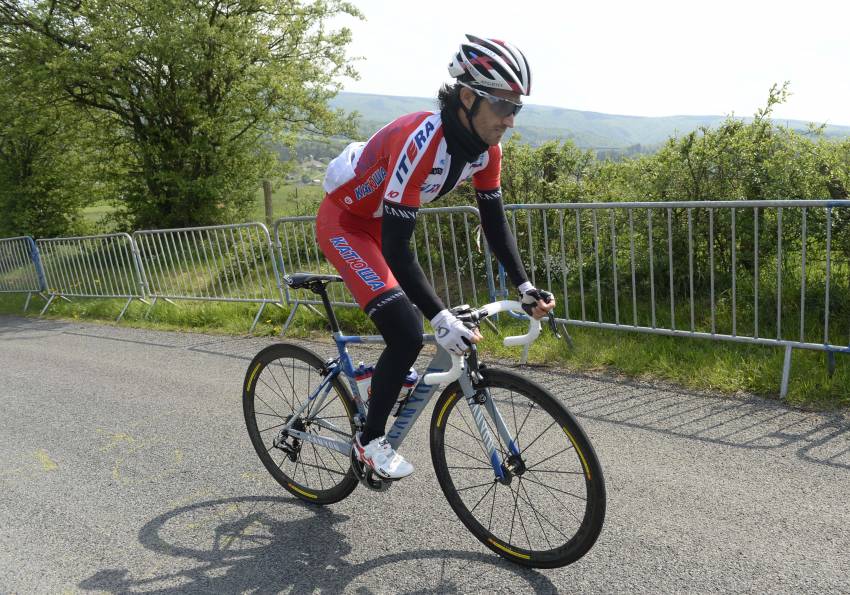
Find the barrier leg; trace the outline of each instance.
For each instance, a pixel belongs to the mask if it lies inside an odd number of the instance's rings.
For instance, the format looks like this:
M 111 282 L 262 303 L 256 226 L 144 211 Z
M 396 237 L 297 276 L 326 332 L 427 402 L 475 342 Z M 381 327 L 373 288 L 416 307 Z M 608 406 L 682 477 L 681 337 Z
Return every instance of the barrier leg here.
M 126 312 L 129 306 L 133 299 L 134 298 L 129 298 L 128 300 L 121 311 L 116 320 L 116 322 L 120 321 L 123 316 Z
M 790 372 L 791 360 L 792 347 L 787 344 L 785 351 L 783 370 L 780 393 L 780 398 L 785 399 L 787 395 L 788 384 Z
M 28 292 L 27 296 L 23 310 L 24 311 L 26 312 L 30 303 L 30 302 L 32 296 L 32 292 Z
M 291 323 L 298 308 L 301 304 L 296 301 L 283 327 L 281 332 L 281 336 L 285 335 L 288 328 Z
M 44 307 L 41 311 L 39 315 L 40 316 L 44 315 L 44 314 L 49 307 L 53 300 L 54 300 L 56 296 L 55 294 L 50 296 L 47 302 Z
M 266 302 L 263 302 L 258 312 L 255 317 L 251 326 L 249 330 L 249 334 L 253 332 L 257 324 L 259 319 L 263 312 L 267 304 Z
M 574 349 L 575 347 L 574 342 L 571 336 L 568 331 L 567 324 L 562 322 L 561 327 L 563 335 L 570 349 Z
M 144 316 L 144 318 L 146 321 L 149 317 L 149 316 L 157 302 L 158 298 L 154 297 L 149 307 Z
M 836 362 L 835 353 L 830 350 L 827 354 L 827 365 L 828 377 L 833 378 L 836 367 Z

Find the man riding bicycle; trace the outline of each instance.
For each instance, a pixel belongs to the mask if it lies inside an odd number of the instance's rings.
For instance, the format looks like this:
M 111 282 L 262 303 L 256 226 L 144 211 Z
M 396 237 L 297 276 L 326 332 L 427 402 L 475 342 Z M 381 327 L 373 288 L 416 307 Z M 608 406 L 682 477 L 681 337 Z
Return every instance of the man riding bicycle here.
M 506 222 L 500 189 L 501 139 L 522 107 L 521 96 L 530 94 L 531 74 L 526 58 L 518 49 L 504 41 L 467 36 L 448 68 L 456 83 L 443 85 L 438 94 L 439 113 L 419 112 L 400 117 L 379 130 L 366 142 L 351 143 L 329 164 L 324 183 L 326 194 L 317 214 L 316 229 L 318 243 L 326 257 L 334 265 L 359 304 L 375 324 L 387 344 L 378 361 L 371 382 L 371 395 L 365 428 L 354 437 L 353 447 L 359 460 L 385 479 L 400 479 L 412 473 L 414 467 L 393 449 L 384 437 L 386 423 L 410 367 L 415 361 L 423 345 L 420 323 L 414 303 L 431 322 L 438 344 L 455 355 L 460 355 L 483 338 L 478 330 L 470 330 L 447 309 L 425 276 L 409 245 L 419 208 L 450 191 L 472 176 L 483 232 L 492 250 L 519 292 L 525 312 L 540 319 L 556 306 L 551 294 L 531 285 L 518 253 L 517 244 Z

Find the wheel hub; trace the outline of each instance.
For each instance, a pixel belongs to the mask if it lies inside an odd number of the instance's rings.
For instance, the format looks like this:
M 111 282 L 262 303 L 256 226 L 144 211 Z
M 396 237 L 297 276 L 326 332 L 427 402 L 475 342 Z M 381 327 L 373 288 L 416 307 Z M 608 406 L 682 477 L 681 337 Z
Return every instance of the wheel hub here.
M 273 441 L 273 446 L 278 449 L 283 451 L 292 462 L 296 461 L 302 446 L 301 440 L 295 437 L 290 437 L 287 429 L 282 429 Z M 292 429 L 302 432 L 306 432 L 306 427 L 302 418 L 298 417 L 292 425 Z M 292 415 L 288 415 L 285 421 L 285 425 L 288 425 L 290 420 L 292 419 Z

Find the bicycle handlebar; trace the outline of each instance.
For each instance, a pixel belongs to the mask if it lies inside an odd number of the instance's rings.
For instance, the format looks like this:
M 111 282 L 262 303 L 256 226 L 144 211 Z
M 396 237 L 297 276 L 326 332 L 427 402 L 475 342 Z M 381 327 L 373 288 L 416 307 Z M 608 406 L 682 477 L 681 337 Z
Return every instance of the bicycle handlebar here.
M 448 384 L 459 378 L 463 367 L 464 357 L 452 354 L 452 366 L 448 371 L 427 373 L 423 376 L 422 381 L 428 385 Z M 514 311 L 524 313 L 520 302 L 511 300 L 504 300 L 488 304 L 471 313 L 472 320 L 477 321 L 501 312 Z M 535 341 L 541 332 L 541 326 L 540 321 L 530 317 L 529 331 L 523 335 L 513 336 L 504 338 L 503 343 L 506 347 L 528 345 Z

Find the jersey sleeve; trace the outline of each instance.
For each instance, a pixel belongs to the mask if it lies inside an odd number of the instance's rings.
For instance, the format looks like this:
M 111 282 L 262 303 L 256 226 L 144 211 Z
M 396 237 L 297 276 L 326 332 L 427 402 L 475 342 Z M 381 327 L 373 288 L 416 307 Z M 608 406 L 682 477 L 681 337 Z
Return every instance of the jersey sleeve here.
M 484 190 L 484 191 L 496 189 L 500 187 L 501 160 L 502 156 L 501 144 L 492 146 L 488 150 L 488 164 L 482 169 L 473 174 L 473 185 L 476 190 Z

